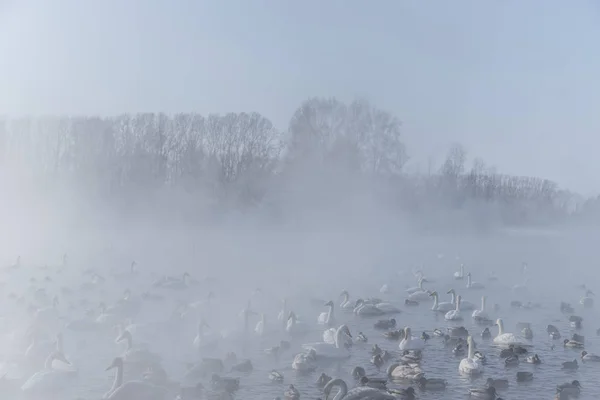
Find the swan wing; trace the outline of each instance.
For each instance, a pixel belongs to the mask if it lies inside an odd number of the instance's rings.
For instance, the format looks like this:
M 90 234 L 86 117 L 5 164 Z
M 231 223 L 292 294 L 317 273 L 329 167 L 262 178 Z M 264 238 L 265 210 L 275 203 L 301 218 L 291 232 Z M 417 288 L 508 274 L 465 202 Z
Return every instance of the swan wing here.
M 336 330 L 335 328 L 331 328 L 326 330 L 323 332 L 323 340 L 324 342 L 332 345 L 335 344 L 335 338 Z

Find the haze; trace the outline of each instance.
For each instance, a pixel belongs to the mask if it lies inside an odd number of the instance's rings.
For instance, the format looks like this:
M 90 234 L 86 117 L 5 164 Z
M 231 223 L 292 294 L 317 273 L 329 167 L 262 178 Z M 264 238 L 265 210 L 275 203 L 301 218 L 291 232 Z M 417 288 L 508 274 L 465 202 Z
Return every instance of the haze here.
M 430 156 L 439 164 L 450 143 L 461 142 L 469 151 L 509 174 L 542 176 L 585 194 L 596 193 L 600 188 L 593 178 L 600 116 L 595 110 L 600 94 L 600 84 L 595 76 L 600 67 L 597 43 L 600 33 L 600 6 L 594 1 L 563 2 L 558 0 L 521 2 L 440 1 L 436 3 L 384 1 L 371 4 L 360 1 L 298 2 L 260 1 L 73 1 L 2 0 L 0 11 L 0 107 L 6 114 L 61 114 L 110 115 L 136 111 L 201 112 L 257 111 L 267 116 L 283 131 L 299 103 L 310 96 L 333 96 L 347 101 L 358 95 L 397 115 L 403 122 L 405 139 L 411 150 L 411 169 L 425 169 Z

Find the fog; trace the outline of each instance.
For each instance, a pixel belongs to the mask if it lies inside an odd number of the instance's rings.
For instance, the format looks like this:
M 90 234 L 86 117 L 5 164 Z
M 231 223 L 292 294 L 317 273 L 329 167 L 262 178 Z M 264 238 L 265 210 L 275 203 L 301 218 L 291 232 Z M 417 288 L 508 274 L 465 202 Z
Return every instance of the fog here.
M 445 290 L 464 283 L 452 280 L 461 265 L 487 286 L 504 319 L 530 318 L 537 329 L 562 317 L 557 306 L 563 301 L 575 304 L 592 326 L 598 312 L 584 305 L 582 298 L 600 277 L 596 247 L 600 236 L 600 187 L 596 179 L 599 118 L 593 105 L 598 103 L 597 5 L 548 1 L 528 4 L 438 3 L 435 10 L 416 2 L 366 4 L 355 2 L 285 4 L 277 2 L 141 2 L 85 4 L 68 0 L 50 3 L 33 1 L 0 1 L 0 219 L 0 291 L 9 300 L 0 309 L 6 322 L 2 335 L 24 330 L 46 304 L 36 297 L 40 290 L 60 299 L 60 333 L 84 313 L 97 328 L 97 303 L 120 306 L 130 298 L 118 300 L 126 288 L 145 310 L 117 321 L 170 324 L 173 309 L 182 315 L 181 332 L 166 332 L 151 344 L 165 356 L 168 371 L 178 383 L 184 364 L 208 355 L 222 358 L 230 348 L 250 358 L 267 345 L 234 338 L 227 345 L 188 356 L 197 322 L 206 318 L 215 332 L 249 331 L 237 314 L 245 305 L 253 310 L 252 327 L 261 313 L 274 321 L 284 298 L 313 326 L 324 299 L 338 304 L 342 290 L 365 297 L 378 296 L 403 308 L 405 323 L 427 330 L 435 327 L 409 311 L 405 289 L 414 286 L 420 273 Z M 82 387 L 96 395 L 104 393 L 94 372 L 90 383 L 82 378 L 74 393 Z M 213 307 L 189 316 L 190 305 L 205 299 L 214 293 Z M 179 293 L 161 287 L 167 277 L 184 288 Z M 353 330 L 370 329 L 351 315 L 346 319 Z M 544 310 L 532 316 L 525 314 L 535 302 Z M 174 337 L 182 343 L 174 350 L 163 345 Z M 0 360 L 12 347 L 1 339 Z M 289 332 L 284 330 L 270 337 L 274 345 Z M 321 328 L 311 327 L 311 340 L 321 338 Z M 112 326 L 105 324 L 100 331 L 110 339 Z M 73 355 L 76 362 L 86 363 L 83 352 Z M 291 356 L 273 367 L 290 366 Z M 0 372 L 13 371 L 2 360 Z M 271 365 L 257 359 L 258 369 Z M 557 376 L 542 377 L 554 385 Z M 27 379 L 29 370 L 13 379 Z

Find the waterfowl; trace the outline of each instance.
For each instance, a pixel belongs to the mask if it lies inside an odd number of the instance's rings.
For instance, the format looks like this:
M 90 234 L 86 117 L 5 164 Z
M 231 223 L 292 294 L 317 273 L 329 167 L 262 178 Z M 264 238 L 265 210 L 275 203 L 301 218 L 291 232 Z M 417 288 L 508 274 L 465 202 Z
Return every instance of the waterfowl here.
M 323 305 L 329 308 L 327 312 L 324 312 L 319 315 L 317 322 L 321 325 L 326 325 L 330 326 L 335 323 L 334 311 L 334 305 L 333 301 L 329 301 Z
M 557 386 L 557 392 L 559 392 L 563 394 L 569 396 L 571 396 L 578 397 L 581 391 L 581 386 L 579 381 L 578 380 L 574 380 L 570 383 L 565 383 Z
M 269 379 L 273 382 L 280 383 L 284 381 L 284 376 L 279 371 L 275 370 L 271 370 L 271 371 L 269 374 Z
M 589 353 L 586 351 L 582 351 L 581 355 L 581 359 L 584 361 L 600 362 L 600 356 L 595 354 Z
M 300 336 L 308 333 L 309 329 L 308 325 L 303 322 L 298 320 L 296 314 L 292 311 L 290 311 L 285 330 L 289 334 L 293 336 Z
M 213 390 L 227 392 L 231 393 L 237 391 L 239 388 L 239 378 L 222 377 L 216 373 L 212 374 L 210 383 Z
M 292 365 L 292 369 L 302 372 L 307 372 L 315 370 L 317 367 L 316 360 L 317 352 L 313 349 L 311 349 L 306 352 L 297 354 L 294 358 Z
M 461 301 L 461 309 L 464 311 L 472 311 L 476 309 L 476 305 L 472 303 L 464 300 Z M 446 292 L 451 295 L 451 302 L 454 306 L 456 305 L 456 301 L 457 295 L 455 289 L 451 289 Z
M 481 309 L 475 310 L 474 310 L 472 314 L 472 317 L 475 321 L 489 319 L 488 312 L 487 314 L 486 307 L 486 301 L 487 297 L 486 296 L 482 296 L 481 301 Z
M 481 337 L 486 340 L 491 338 L 491 333 L 488 327 L 486 327 L 481 333 Z
M 468 354 L 466 358 L 462 359 L 459 365 L 459 372 L 463 374 L 472 375 L 476 375 L 482 373 L 483 367 L 474 357 L 474 351 L 473 340 L 471 336 L 467 337 Z
M 362 376 L 359 381 L 360 386 L 364 386 L 378 389 L 382 390 L 386 390 L 387 388 L 387 379 L 384 379 L 370 378 L 366 376 Z
M 584 344 L 580 342 L 572 340 L 566 339 L 564 339 L 564 343 L 563 341 L 564 347 L 573 348 L 584 348 Z
M 124 330 L 115 342 L 119 343 L 123 341 L 127 341 L 127 349 L 122 356 L 122 360 L 127 364 L 130 364 L 142 370 L 144 370 L 155 365 L 160 365 L 161 361 L 161 357 L 160 356 L 145 349 L 137 349 L 133 347 L 133 338 L 131 334 L 128 330 Z
M 53 362 L 58 361 L 67 365 L 71 365 L 62 352 L 58 351 L 53 351 L 47 358 L 43 369 L 32 375 L 21 387 L 22 392 L 27 395 L 41 395 L 45 393 L 55 393 L 65 389 L 70 385 L 74 375 L 71 371 L 66 371 L 63 369 L 58 369 L 53 367 Z
M 331 377 L 324 373 L 321 373 L 321 374 L 317 380 L 316 383 L 317 387 L 322 388 L 332 379 Z
M 298 400 L 300 397 L 300 392 L 293 386 L 295 385 L 290 384 L 287 389 L 284 393 L 284 399 L 287 400 Z
M 551 325 L 548 325 L 546 330 L 549 335 L 550 338 L 554 340 L 560 339 L 561 337 L 561 335 L 557 328 L 553 325 L 549 324 Z
M 456 306 L 454 310 L 449 311 L 446 313 L 444 318 L 448 321 L 460 321 L 463 319 L 460 306 L 461 306 L 461 296 L 459 295 L 456 300 Z
M 454 275 L 454 279 L 457 280 L 463 280 L 464 278 L 464 264 L 460 264 L 460 268 L 459 271 L 455 272 Z
M 213 349 L 218 347 L 221 336 L 217 333 L 210 331 L 210 327 L 207 322 L 203 318 L 198 322 L 197 329 L 197 333 L 193 341 L 193 347 L 198 351 L 210 348 Z M 259 328 L 257 325 L 257 329 Z
M 471 397 L 484 400 L 495 400 L 496 398 L 496 389 L 492 386 L 487 386 L 483 388 L 473 388 L 469 389 L 469 393 Z
M 363 299 L 358 299 L 355 304 L 354 313 L 360 316 L 366 316 L 364 317 L 372 316 L 376 316 L 383 315 L 386 313 L 378 308 L 377 308 L 375 304 L 366 303 Z
M 446 313 L 456 308 L 455 304 L 450 302 L 439 302 L 439 296 L 437 291 L 432 291 L 428 296 L 433 297 L 434 301 L 433 305 L 431 309 L 433 311 L 438 312 L 442 312 Z
M 380 320 L 374 323 L 374 328 L 377 329 L 387 329 L 394 328 L 396 325 L 396 319 L 392 318 L 388 320 Z
M 524 371 L 520 371 L 516 373 L 516 378 L 518 382 L 525 382 L 533 380 L 533 374 L 532 372 Z
M 580 303 L 582 305 L 587 308 L 589 308 L 593 307 L 594 301 L 593 297 L 591 297 L 595 295 L 594 294 L 592 291 L 588 290 L 587 289 L 585 296 L 581 298 Z
M 103 399 L 110 400 L 165 400 L 167 393 L 167 389 L 163 387 L 158 386 L 142 381 L 133 381 L 123 382 L 123 374 L 124 366 L 123 359 L 117 356 L 106 370 L 107 371 L 117 367 L 117 372 L 115 375 L 115 379 L 112 388 L 104 395 Z
M 366 343 L 368 342 L 368 339 L 366 335 L 362 332 L 358 332 L 357 337 L 356 335 L 356 340 L 357 342 Z
M 488 378 L 486 382 L 487 386 L 492 386 L 496 388 L 497 389 L 504 389 L 509 387 L 509 381 L 506 379 L 498 379 Z
M 338 392 L 333 398 L 333 400 L 340 400 L 344 399 L 351 400 L 365 399 L 380 400 L 396 400 L 396 397 L 384 391 L 374 388 L 366 386 L 359 386 L 349 390 L 347 384 L 341 378 L 334 378 L 326 384 L 323 390 L 326 399 L 329 398 L 331 392 L 334 387 L 340 388 Z
M 502 319 L 498 318 L 496 324 L 498 327 L 498 334 L 493 340 L 494 344 L 508 345 L 512 344 L 517 345 L 523 344 L 524 340 L 516 336 L 512 333 L 504 333 L 504 325 Z
M 400 350 L 416 350 L 424 348 L 425 343 L 422 339 L 418 338 L 413 338 L 411 334 L 411 330 L 408 326 L 404 330 L 404 337 L 399 345 Z
M 530 327 L 526 327 L 521 330 L 521 333 L 525 339 L 529 340 L 533 339 L 533 332 L 531 328 Z
M 468 273 L 467 274 L 467 283 L 466 288 L 469 289 L 484 289 L 485 287 L 484 285 L 478 282 L 476 282 L 472 281 L 472 277 L 470 272 Z
M 579 342 L 583 344 L 585 343 L 585 337 L 582 335 L 576 334 L 578 333 L 573 333 L 571 337 L 571 340 Z
M 539 354 L 534 354 L 534 355 L 526 357 L 526 363 L 538 365 L 541 364 L 541 360 L 538 355 Z
M 583 318 L 579 316 L 573 315 L 572 314 L 569 318 L 569 320 L 571 327 L 578 329 L 581 329 L 582 325 Z
M 413 387 L 410 386 L 405 389 L 388 389 L 388 392 L 393 395 L 398 399 L 403 400 L 414 400 L 415 398 L 415 391 Z
M 352 336 L 347 325 L 344 324 L 337 328 L 334 338 L 334 343 L 332 344 L 324 342 L 305 344 L 302 345 L 302 348 L 307 351 L 314 350 L 318 358 L 345 358 L 350 356 L 350 352 L 345 344 L 345 340 L 347 337 L 352 338 Z
M 423 390 L 441 390 L 445 389 L 447 385 L 447 381 L 443 379 L 437 378 L 430 378 L 428 379 L 423 376 L 422 376 L 418 379 L 417 383 L 419 387 Z
M 343 298 L 339 306 L 340 309 L 346 311 L 351 311 L 354 309 L 354 305 L 350 300 L 349 292 L 345 290 L 339 295 Z
M 564 369 L 573 370 L 578 369 L 578 364 L 576 359 L 575 359 L 572 361 L 563 362 L 562 365 L 562 369 Z
M 400 361 L 408 363 L 418 363 L 420 362 L 422 358 L 422 354 L 421 350 L 404 350 L 399 358 Z
M 508 356 L 505 360 L 505 366 L 510 367 L 514 366 L 518 366 L 520 362 L 519 359 L 519 357 L 515 354 Z
M 387 375 L 395 379 L 399 379 L 416 381 L 420 379 L 424 374 L 423 370 L 416 364 L 408 364 L 392 363 L 387 369 Z
M 425 292 L 425 290 L 423 288 L 423 283 L 427 282 L 427 280 L 425 278 L 421 277 L 418 280 L 418 285 L 417 287 L 413 287 L 406 290 L 407 294 L 410 295 L 417 292 Z

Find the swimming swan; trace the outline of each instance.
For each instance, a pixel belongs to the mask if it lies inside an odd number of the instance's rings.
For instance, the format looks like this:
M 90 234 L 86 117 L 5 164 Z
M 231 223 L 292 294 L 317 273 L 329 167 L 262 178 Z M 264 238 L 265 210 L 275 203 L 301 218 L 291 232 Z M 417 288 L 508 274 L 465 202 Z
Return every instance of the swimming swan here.
M 327 383 L 323 389 L 325 395 L 325 399 L 328 399 L 333 388 L 335 387 L 340 388 L 338 392 L 333 398 L 333 400 L 398 400 L 395 396 L 379 389 L 374 388 L 367 386 L 358 386 L 349 390 L 347 384 L 341 378 L 334 378 Z
M 70 386 L 71 380 L 75 375 L 72 371 L 66 371 L 63 369 L 59 369 L 53 368 L 53 363 L 55 360 L 71 366 L 71 364 L 60 351 L 55 351 L 50 354 L 46 360 L 44 368 L 33 375 L 22 385 L 21 389 L 23 393 L 32 394 L 55 393 Z
M 165 400 L 168 392 L 168 390 L 160 386 L 153 385 L 149 383 L 141 381 L 130 381 L 123 383 L 123 375 L 124 363 L 122 358 L 118 357 L 113 360 L 113 363 L 105 370 L 108 371 L 117 367 L 117 371 L 112 388 L 104 395 L 103 399 L 108 400 Z
M 456 308 L 455 304 L 454 304 L 450 302 L 445 302 L 439 303 L 439 296 L 437 291 L 434 291 L 429 294 L 429 296 L 434 298 L 434 303 L 431 309 L 433 311 L 442 312 L 446 313 Z
M 419 350 L 424 348 L 425 342 L 421 339 L 412 337 L 411 332 L 411 328 L 405 326 L 404 333 L 405 331 L 404 339 L 400 342 L 399 346 L 400 350 Z
M 493 340 L 494 344 L 511 345 L 524 345 L 526 341 L 523 339 L 517 336 L 512 333 L 505 333 L 504 330 L 503 320 L 498 317 L 496 324 L 499 330 L 497 336 Z
M 463 319 L 460 307 L 461 305 L 461 295 L 457 296 L 456 307 L 454 310 L 448 311 L 445 315 L 445 319 L 449 321 L 459 321 Z
M 473 375 L 481 373 L 483 369 L 482 366 L 477 359 L 475 359 L 473 340 L 471 336 L 468 336 L 467 339 L 468 350 L 468 354 L 466 358 L 462 359 L 459 365 L 459 372 L 463 374 Z
M 462 301 L 461 299 L 461 310 L 466 311 L 471 311 L 477 309 L 476 305 L 470 302 L 463 299 Z M 455 289 L 451 289 L 446 292 L 451 295 L 451 303 L 456 306 L 456 293 Z
M 466 288 L 469 289 L 482 289 L 486 287 L 482 284 L 478 282 L 473 282 L 471 276 L 471 272 L 467 273 L 467 283 Z
M 324 305 L 329 308 L 329 310 L 320 314 L 317 321 L 319 325 L 331 325 L 335 323 L 334 311 L 334 305 L 333 301 L 329 301 Z
M 346 337 L 352 338 L 352 336 L 347 325 L 343 324 L 337 330 L 334 339 L 334 344 L 322 342 L 307 344 L 303 344 L 302 348 L 307 351 L 314 350 L 318 358 L 332 358 L 336 359 L 349 357 L 350 353 L 346 345 Z
M 481 309 L 473 311 L 472 316 L 473 319 L 478 320 L 488 319 L 489 317 L 487 312 L 486 311 L 486 296 L 482 296 L 481 301 Z
M 349 300 L 350 298 L 348 291 L 345 290 L 339 295 L 343 297 L 342 303 L 341 301 L 339 308 L 344 310 L 347 311 L 352 311 L 354 308 L 354 304 Z
M 460 270 L 454 273 L 454 279 L 457 280 L 462 280 L 464 277 L 464 264 L 461 264 L 460 266 Z
M 406 292 L 410 295 L 416 292 L 423 292 L 425 291 L 423 288 L 422 284 L 428 281 L 422 277 L 418 279 L 418 286 L 407 289 Z

